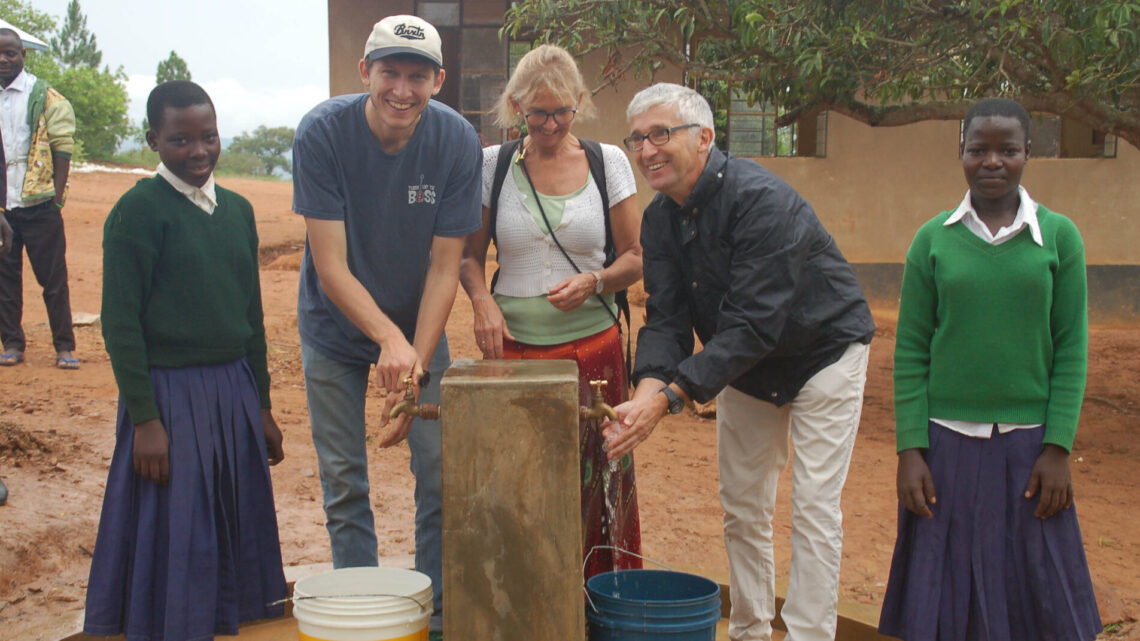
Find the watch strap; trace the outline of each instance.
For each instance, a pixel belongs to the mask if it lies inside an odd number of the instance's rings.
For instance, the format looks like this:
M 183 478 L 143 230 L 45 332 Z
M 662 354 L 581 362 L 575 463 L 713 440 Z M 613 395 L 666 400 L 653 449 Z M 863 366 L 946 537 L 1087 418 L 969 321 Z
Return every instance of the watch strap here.
M 672 390 L 668 385 L 661 389 L 661 393 L 665 395 L 668 401 L 668 412 L 675 415 L 680 413 L 684 406 L 684 402 L 677 393 Z

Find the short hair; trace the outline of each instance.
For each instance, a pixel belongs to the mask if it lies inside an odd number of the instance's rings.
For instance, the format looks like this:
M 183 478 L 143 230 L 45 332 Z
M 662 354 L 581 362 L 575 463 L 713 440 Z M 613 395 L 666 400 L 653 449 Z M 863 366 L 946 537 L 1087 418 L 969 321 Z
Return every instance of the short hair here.
M 5 36 L 15 37 L 20 44 L 23 48 L 23 40 L 19 33 L 12 29 L 7 27 L 0 27 L 0 37 Z
M 1026 142 L 1029 143 L 1030 117 L 1026 109 L 1016 101 L 1006 98 L 1000 98 L 994 97 L 981 100 L 972 105 L 966 114 L 963 122 L 962 133 L 963 144 L 971 123 L 975 118 L 994 117 L 1010 117 L 1018 120 L 1024 131 Z
M 533 49 L 521 58 L 495 105 L 495 120 L 497 125 L 504 128 L 517 127 L 519 120 L 511 101 L 521 102 L 531 98 L 541 89 L 546 89 L 569 103 L 574 103 L 581 95 L 581 101 L 577 103 L 578 117 L 588 118 L 593 116 L 595 111 L 591 97 L 577 63 L 568 51 L 555 45 L 545 44 Z
M 704 128 L 712 129 L 715 137 L 715 127 L 713 113 L 707 101 L 701 94 L 690 88 L 671 83 L 657 83 L 637 93 L 633 98 L 627 108 L 627 121 L 659 105 L 671 105 L 675 106 L 682 121 L 697 124 Z
M 183 80 L 173 80 L 161 84 L 155 87 L 149 95 L 146 107 L 149 129 L 157 133 L 161 127 L 164 110 L 168 107 L 177 108 L 183 108 L 195 105 L 206 104 L 217 113 L 214 105 L 208 94 L 197 84 L 191 81 Z

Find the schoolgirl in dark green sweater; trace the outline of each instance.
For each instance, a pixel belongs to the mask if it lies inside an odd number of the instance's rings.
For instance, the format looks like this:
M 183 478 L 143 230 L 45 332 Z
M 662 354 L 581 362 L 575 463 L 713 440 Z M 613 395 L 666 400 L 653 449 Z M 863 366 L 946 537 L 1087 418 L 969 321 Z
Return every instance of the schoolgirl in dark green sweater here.
M 154 89 L 148 101 L 148 143 L 163 159 L 155 177 L 142 180 L 119 200 L 109 215 L 104 230 L 103 334 L 120 393 L 117 442 L 109 474 L 88 587 L 85 633 L 97 636 L 124 634 L 129 641 L 186 641 L 236 634 L 239 622 L 281 615 L 284 606 L 271 604 L 286 596 L 269 468 L 282 459 L 281 436 L 270 411 L 269 380 L 259 284 L 257 238 L 252 208 L 244 198 L 214 184 L 212 175 L 221 149 L 213 103 L 201 88 L 190 82 L 167 82 Z
M 1029 157 L 1029 115 L 1019 104 L 1007 99 L 986 99 L 974 105 L 965 116 L 961 157 L 969 191 L 957 209 L 939 214 L 919 230 L 907 254 L 897 326 L 894 369 L 899 509 L 898 535 L 879 631 L 907 640 L 1078 641 L 1094 639 L 1101 627 L 1075 511 L 1069 461 L 1085 386 L 1088 335 L 1086 273 L 1082 241 L 1073 221 L 1033 202 L 1019 180 Z

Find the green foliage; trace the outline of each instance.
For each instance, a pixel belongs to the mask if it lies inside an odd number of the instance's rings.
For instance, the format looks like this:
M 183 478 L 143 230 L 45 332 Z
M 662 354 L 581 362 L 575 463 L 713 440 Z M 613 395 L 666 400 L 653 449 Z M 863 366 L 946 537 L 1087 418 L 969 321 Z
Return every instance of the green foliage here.
M 168 58 L 158 63 L 156 71 L 156 84 L 161 84 L 165 82 L 176 80 L 183 80 L 188 81 L 192 79 L 186 61 L 179 56 L 173 49 Z
M 228 149 L 228 153 L 247 153 L 259 158 L 263 164 L 265 173 L 273 174 L 277 168 L 283 169 L 285 173 L 291 172 L 291 162 L 285 154 L 291 149 L 295 132 L 293 128 L 284 126 L 271 128 L 262 125 L 252 132 L 244 132 L 234 138 Z
M 599 49 L 609 55 L 602 79 L 614 83 L 630 76 L 645 78 L 664 64 L 675 66 L 694 79 L 728 83 L 756 102 L 770 103 L 781 112 L 780 124 L 789 124 L 805 113 L 826 107 L 872 125 L 902 125 L 927 119 L 959 119 L 971 103 L 983 96 L 1008 94 L 1031 110 L 1061 114 L 1140 145 L 1140 0 L 868 0 L 857 2 L 806 0 L 523 0 L 508 11 L 505 31 L 514 35 L 527 29 L 541 39 L 559 43 L 580 54 Z
M 84 65 L 61 70 L 52 58 L 40 57 L 33 72 L 48 82 L 69 100 L 75 113 L 76 121 L 76 139 L 82 142 L 87 155 L 91 158 L 100 160 L 112 157 L 121 141 L 131 133 L 131 125 L 127 117 L 128 96 L 125 86 L 126 77 L 121 68 L 113 72 L 106 68 L 101 71 Z
M 215 171 L 216 175 L 235 176 L 265 176 L 269 174 L 265 164 L 258 156 L 251 153 L 227 150 L 221 154 Z
M 95 37 L 86 29 L 86 19 L 75 0 L 69 4 L 67 20 L 56 37 L 49 36 L 55 29 L 55 19 L 20 0 L 0 0 L 0 16 L 24 30 L 51 42 L 54 49 L 51 56 L 35 51 L 28 51 L 25 67 L 32 73 L 48 82 L 69 100 L 75 112 L 77 130 L 76 134 L 77 158 L 108 159 L 114 154 L 120 141 L 130 134 L 131 126 L 126 116 L 128 100 L 125 84 L 126 76 L 121 68 L 113 72 L 107 66 L 100 72 L 97 67 L 102 57 L 95 46 Z
M 56 28 L 56 21 L 52 16 L 35 8 L 21 0 L 0 0 L 0 17 L 24 31 L 41 39 L 47 41 Z
M 97 69 L 102 60 L 102 54 L 97 47 L 96 38 L 86 27 L 87 17 L 82 13 L 78 0 L 70 0 L 64 22 L 57 35 L 51 39 L 51 49 L 59 61 L 68 69 L 83 66 Z

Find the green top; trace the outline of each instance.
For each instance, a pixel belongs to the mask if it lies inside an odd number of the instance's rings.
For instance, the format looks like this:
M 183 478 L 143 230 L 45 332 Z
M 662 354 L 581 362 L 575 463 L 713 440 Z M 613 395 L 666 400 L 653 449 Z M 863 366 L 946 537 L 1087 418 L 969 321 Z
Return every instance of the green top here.
M 1082 240 L 1074 223 L 1040 205 L 1037 212 L 1044 246 L 1038 246 L 1026 232 L 996 247 L 975 236 L 964 224 L 943 225 L 952 212 L 943 212 L 920 228 L 907 254 L 901 293 L 894 360 L 894 390 L 897 450 L 929 447 L 928 424 L 930 417 L 982 422 L 1045 424 L 1044 442 L 1071 449 L 1077 427 L 1087 373 L 1087 280 Z
M 246 356 L 254 374 L 263 408 L 270 408 L 269 382 L 258 270 L 258 241 L 252 207 L 246 199 L 224 188 L 216 187 L 217 205 L 212 215 L 202 211 L 160 177 L 144 179 L 120 198 L 110 213 L 104 227 L 103 296 L 101 318 L 103 334 L 120 393 L 134 424 L 159 417 L 148 369 L 227 363 Z
M 613 325 L 617 311 L 612 294 L 603 294 L 606 304 L 613 312 L 612 316 L 596 296 L 590 296 L 577 308 L 569 312 L 562 312 L 549 303 L 545 296 L 525 297 L 515 297 L 495 294 L 494 299 L 499 306 L 514 338 L 523 343 L 534 345 L 557 345 L 593 335 Z M 525 196 L 522 200 L 540 230 L 557 229 L 561 222 L 566 202 L 576 197 L 589 186 L 593 177 L 588 177 L 585 185 L 569 194 L 560 196 L 551 196 L 538 192 L 538 197 L 550 223 L 549 229 L 533 197 L 534 193 L 519 164 L 511 162 L 512 176 L 521 194 Z

